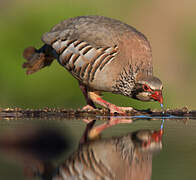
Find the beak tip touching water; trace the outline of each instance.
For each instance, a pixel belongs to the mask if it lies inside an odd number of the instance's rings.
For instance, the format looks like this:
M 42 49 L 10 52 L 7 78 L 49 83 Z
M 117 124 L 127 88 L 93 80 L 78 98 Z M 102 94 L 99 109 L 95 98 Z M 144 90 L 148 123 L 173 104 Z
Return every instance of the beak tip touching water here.
M 155 91 L 151 96 L 154 100 L 159 102 L 161 105 L 162 107 L 163 105 L 163 100 L 162 91 Z

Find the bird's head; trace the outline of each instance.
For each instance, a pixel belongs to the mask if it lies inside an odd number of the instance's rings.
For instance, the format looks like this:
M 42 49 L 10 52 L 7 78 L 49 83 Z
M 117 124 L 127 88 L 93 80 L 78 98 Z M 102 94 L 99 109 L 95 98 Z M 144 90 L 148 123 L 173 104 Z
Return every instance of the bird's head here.
M 132 138 L 135 143 L 135 145 L 138 149 L 139 150 L 143 152 L 154 152 L 159 151 L 162 147 L 162 139 L 163 131 L 162 129 L 157 131 L 151 130 L 140 130 L 134 133 Z
M 161 80 L 156 77 L 152 76 L 145 76 L 147 77 L 142 77 L 137 80 L 135 86 L 135 87 L 132 93 L 133 94 L 133 98 L 143 101 L 157 101 L 161 103 L 162 105 L 163 101 L 162 90 L 163 88 Z

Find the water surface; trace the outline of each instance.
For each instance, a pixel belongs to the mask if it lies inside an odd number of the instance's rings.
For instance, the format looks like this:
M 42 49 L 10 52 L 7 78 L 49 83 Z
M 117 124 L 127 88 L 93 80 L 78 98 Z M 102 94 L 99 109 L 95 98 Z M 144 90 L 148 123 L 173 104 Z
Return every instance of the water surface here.
M 47 169 L 56 169 L 78 148 L 78 144 L 82 135 L 83 135 L 86 125 L 82 120 L 52 119 L 37 120 L 33 119 L 25 119 L 21 120 L 0 120 L 0 179 L 10 180 L 13 179 L 17 179 L 24 180 L 29 179 L 30 176 L 37 180 L 39 179 L 43 179 L 39 173 L 35 174 L 37 166 L 42 170 L 44 166 L 43 163 L 47 164 Z M 165 120 L 164 129 L 164 133 L 162 139 L 162 147 L 160 151 L 153 156 L 152 163 L 152 180 L 173 179 L 183 180 L 186 179 L 192 180 L 196 179 L 195 167 L 196 163 L 196 158 L 195 154 L 196 150 L 196 138 L 195 134 L 196 130 L 196 121 L 193 119 L 171 119 L 169 120 Z M 131 124 L 121 124 L 105 129 L 102 134 L 102 139 L 114 136 L 116 137 L 125 135 L 129 133 L 144 129 L 153 130 L 159 130 L 161 125 L 161 119 L 151 120 L 138 119 Z M 32 137 L 26 142 L 21 144 L 20 140 L 27 136 Z M 43 138 L 37 142 L 31 139 L 38 135 Z M 96 123 L 96 125 L 105 123 L 99 119 Z M 51 179 L 53 175 L 48 175 L 47 179 Z M 40 143 L 41 145 L 41 151 L 40 148 Z

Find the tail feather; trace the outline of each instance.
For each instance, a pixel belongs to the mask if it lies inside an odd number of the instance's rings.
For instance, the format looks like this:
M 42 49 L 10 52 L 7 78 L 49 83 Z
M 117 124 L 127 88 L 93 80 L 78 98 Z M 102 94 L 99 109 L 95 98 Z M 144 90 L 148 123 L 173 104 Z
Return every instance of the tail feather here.
M 25 49 L 23 53 L 23 57 L 27 60 L 22 66 L 23 68 L 27 68 L 26 72 L 27 74 L 31 74 L 38 71 L 39 70 L 45 67 L 50 65 L 54 59 L 53 55 L 52 54 L 52 47 L 51 47 L 48 45 L 44 45 L 43 47 L 38 50 L 33 47 L 29 47 Z

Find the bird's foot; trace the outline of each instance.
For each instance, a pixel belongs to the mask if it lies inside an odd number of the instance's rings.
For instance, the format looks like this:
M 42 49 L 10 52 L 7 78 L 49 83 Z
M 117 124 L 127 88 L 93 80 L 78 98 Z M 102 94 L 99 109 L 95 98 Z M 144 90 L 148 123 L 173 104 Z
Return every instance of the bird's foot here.
M 134 121 L 131 119 L 120 118 L 114 117 L 110 117 L 110 120 L 107 122 L 96 126 L 91 129 L 88 134 L 89 139 L 96 139 L 102 132 L 104 130 L 112 126 L 114 126 L 118 124 L 127 123 L 131 123 Z M 92 123 L 92 121 L 89 122 Z
M 120 107 L 113 104 L 103 99 L 97 94 L 94 92 L 88 92 L 88 94 L 90 98 L 94 102 L 110 110 L 110 114 L 113 115 L 117 114 L 124 115 L 124 116 L 127 115 L 127 111 L 131 111 L 134 109 L 131 107 Z
M 89 105 L 87 105 L 83 107 L 82 110 L 87 111 L 91 111 L 95 110 L 95 108 Z
M 134 121 L 131 119 L 120 118 L 112 117 L 114 118 L 111 117 L 108 123 L 110 125 L 108 126 L 113 126 L 118 124 L 127 123 L 131 123 Z
M 134 109 L 131 107 L 120 107 L 113 104 L 110 104 L 109 108 L 110 112 L 111 115 L 115 115 L 116 113 L 120 115 L 125 115 L 123 116 L 127 115 L 128 110 L 129 111 L 132 111 Z

